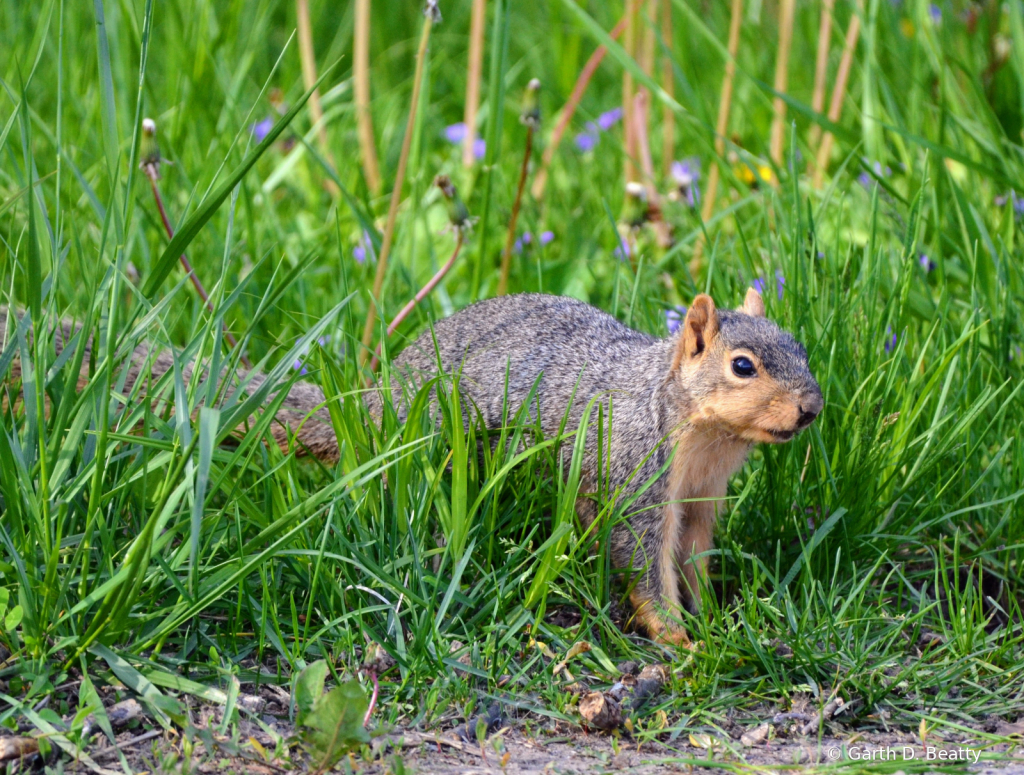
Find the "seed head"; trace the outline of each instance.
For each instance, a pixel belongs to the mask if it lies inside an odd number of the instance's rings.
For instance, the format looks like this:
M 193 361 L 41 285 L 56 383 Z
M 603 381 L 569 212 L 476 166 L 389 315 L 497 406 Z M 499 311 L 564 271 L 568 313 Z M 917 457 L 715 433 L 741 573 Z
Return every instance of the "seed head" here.
M 426 0 L 424 11 L 424 15 L 429 18 L 432 24 L 439 24 L 443 20 L 438 5 L 438 0 Z
M 155 138 L 156 132 L 156 122 L 150 118 L 144 118 L 142 122 L 142 135 L 140 143 L 140 167 L 151 180 L 159 179 L 159 168 L 161 161 L 160 150 Z
M 447 175 L 438 175 L 435 179 L 435 184 L 441 191 L 446 200 L 450 225 L 454 230 L 462 232 L 468 231 L 471 227 L 473 219 L 469 215 L 468 210 L 459 196 L 455 187 Z
M 520 118 L 521 123 L 535 130 L 539 128 L 540 122 L 539 90 L 541 86 L 540 80 L 534 77 L 528 84 L 525 90 Z

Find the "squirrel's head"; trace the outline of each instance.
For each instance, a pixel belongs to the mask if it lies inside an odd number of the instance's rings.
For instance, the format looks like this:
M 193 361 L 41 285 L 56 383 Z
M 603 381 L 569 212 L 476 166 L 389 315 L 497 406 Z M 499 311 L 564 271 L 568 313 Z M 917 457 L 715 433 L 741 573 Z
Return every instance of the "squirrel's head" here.
M 691 419 L 694 424 L 723 426 L 736 435 L 750 442 L 782 443 L 789 440 L 812 423 L 824 405 L 820 387 L 809 370 L 806 349 L 788 333 L 766 318 L 763 300 L 757 290 L 749 289 L 743 305 L 736 310 L 718 310 L 710 296 L 702 294 L 695 298 L 678 333 L 673 363 L 673 373 L 694 400 L 695 412 Z

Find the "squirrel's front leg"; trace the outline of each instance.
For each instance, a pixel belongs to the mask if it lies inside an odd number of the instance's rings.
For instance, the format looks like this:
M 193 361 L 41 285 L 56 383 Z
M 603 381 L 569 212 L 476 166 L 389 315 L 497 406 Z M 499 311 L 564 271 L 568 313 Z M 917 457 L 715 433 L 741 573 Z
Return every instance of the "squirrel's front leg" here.
M 618 567 L 632 567 L 639 570 L 635 586 L 630 596 L 637 619 L 655 640 L 676 645 L 688 645 L 690 641 L 679 621 L 681 606 L 676 558 L 680 522 L 678 508 L 670 505 L 632 517 L 628 524 L 619 525 L 613 530 L 612 541 L 613 559 Z
M 678 533 L 677 554 L 676 558 L 683 575 L 684 594 L 689 610 L 694 613 L 699 613 L 701 602 L 701 586 L 707 583 L 707 557 L 702 555 L 712 548 L 714 527 L 717 516 L 718 502 L 713 500 L 687 502 Z

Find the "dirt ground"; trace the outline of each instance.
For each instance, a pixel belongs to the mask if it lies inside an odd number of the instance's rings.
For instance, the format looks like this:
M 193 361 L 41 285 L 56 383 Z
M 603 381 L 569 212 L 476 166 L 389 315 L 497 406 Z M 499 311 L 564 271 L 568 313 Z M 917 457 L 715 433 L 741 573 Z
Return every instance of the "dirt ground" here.
M 778 741 L 746 748 L 737 744 L 735 752 L 720 749 L 711 753 L 686 741 L 676 744 L 650 743 L 640 746 L 623 741 L 615 753 L 609 737 L 602 735 L 577 736 L 547 743 L 512 733 L 505 736 L 504 747 L 510 756 L 504 766 L 493 750 L 482 757 L 479 747 L 464 745 L 461 749 L 428 743 L 404 750 L 404 765 L 418 772 L 445 775 L 460 773 L 523 775 L 535 773 L 581 773 L 628 772 L 632 775 L 649 775 L 653 773 L 691 773 L 698 769 L 716 773 L 735 771 L 737 765 L 747 765 L 763 771 L 808 767 L 814 769 L 836 764 L 828 752 L 842 749 L 843 739 L 826 737 L 819 747 L 816 741 Z M 1018 753 L 1018 759 L 1008 759 L 1004 745 L 1001 753 L 986 751 L 979 762 L 966 764 L 972 772 L 998 772 L 1004 775 L 1024 775 L 1024 753 Z M 893 736 L 871 736 L 854 744 L 855 756 L 882 756 L 888 745 L 895 755 L 904 755 L 904 742 Z M 917 744 L 914 760 L 906 762 L 906 770 L 923 771 L 927 766 L 927 751 Z M 962 747 L 951 743 L 935 743 L 935 748 L 960 757 Z M 937 751 L 932 751 L 934 770 L 948 770 L 947 760 L 940 764 Z M 996 755 L 1003 761 L 989 761 Z M 384 772 L 383 768 L 369 771 Z
M 609 735 L 576 733 L 553 737 L 527 736 L 518 730 L 503 730 L 480 746 L 450 734 L 409 731 L 375 738 L 370 761 L 359 755 L 335 769 L 381 775 L 409 772 L 443 775 L 515 775 L 563 773 L 568 774 L 628 772 L 632 775 L 651 775 L 655 773 L 691 773 L 702 770 L 717 775 L 748 768 L 758 772 L 836 769 L 836 753 L 845 743 L 848 757 L 843 763 L 852 771 L 860 771 L 872 764 L 886 772 L 970 772 L 979 775 L 1024 775 L 1024 752 L 999 745 L 984 749 L 953 740 L 933 741 L 930 754 L 911 734 L 865 734 L 850 743 L 851 735 L 813 740 L 777 740 L 745 748 L 735 740 L 711 751 L 681 739 L 674 743 L 652 742 L 640 745 L 622 738 L 615 747 Z M 135 773 L 249 773 L 264 775 L 313 769 L 300 756 L 282 759 L 246 740 L 237 745 L 223 739 L 216 743 L 212 753 L 199 743 L 186 758 L 181 737 L 162 735 L 137 742 L 132 734 L 117 742 Z M 119 758 L 110 747 L 89 752 L 97 765 L 119 771 Z M 68 772 L 90 772 L 83 763 L 66 765 Z M 907 757 L 901 765 L 896 757 Z
M 816 737 L 773 738 L 747 746 L 732 737 L 720 741 L 699 733 L 679 735 L 676 740 L 658 740 L 639 744 L 627 734 L 591 733 L 561 722 L 543 728 L 524 729 L 522 724 L 497 730 L 481 745 L 451 731 L 398 730 L 374 737 L 371 746 L 337 766 L 334 770 L 379 775 L 426 773 L 441 775 L 515 775 L 563 773 L 568 774 L 628 772 L 632 775 L 707 772 L 714 775 L 750 770 L 757 772 L 838 769 L 861 772 L 870 768 L 877 772 L 967 772 L 984 775 L 1024 775 L 1024 751 L 1018 746 L 987 743 L 970 734 L 944 734 L 941 740 L 929 738 L 927 747 L 911 732 L 857 732 L 829 724 L 829 731 L 819 743 Z M 116 747 L 102 741 L 86 750 L 95 766 L 63 760 L 66 772 L 122 772 L 119 750 L 135 773 L 251 773 L 258 775 L 312 771 L 316 769 L 299 748 L 275 750 L 275 733 L 286 737 L 292 731 L 281 719 L 264 726 L 243 720 L 234 736 L 224 736 L 213 731 L 218 721 L 216 711 L 202 713 L 190 734 L 140 729 L 119 733 Z M 40 760 L 12 763 L 11 772 L 39 772 Z
M 558 721 L 534 714 L 509 717 L 495 703 L 476 718 L 454 727 L 436 730 L 406 729 L 377 730 L 369 744 L 334 769 L 371 775 L 403 775 L 407 773 L 524 775 L 528 773 L 693 773 L 780 772 L 784 770 L 842 770 L 852 772 L 968 772 L 980 775 L 1024 775 L 1024 716 L 1015 723 L 990 718 L 962 731 L 931 730 L 923 746 L 916 731 L 858 727 L 841 722 L 841 714 L 824 723 L 820 743 L 816 732 L 804 735 L 802 727 L 818 727 L 803 714 L 790 712 L 773 715 L 767 707 L 761 720 L 747 719 L 713 735 L 699 729 L 663 733 L 640 744 L 624 727 L 613 734 L 589 730 L 575 721 Z M 3 761 L 3 751 L 17 738 L 25 741 L 35 733 L 25 724 L 17 733 L 0 728 L 0 773 L 30 773 L 44 770 L 111 775 L 118 773 L 253 773 L 257 775 L 315 771 L 315 764 L 298 744 L 288 742 L 295 732 L 289 721 L 291 697 L 284 688 L 243 686 L 237 705 L 243 712 L 237 725 L 222 725 L 222 707 L 192 699 L 188 708 L 187 730 L 161 728 L 144 706 L 132 698 L 108 705 L 107 712 L 117 736 L 113 745 L 94 725 L 82 754 L 54 749 L 48 756 L 32 753 Z M 476 730 L 487 731 L 481 745 Z

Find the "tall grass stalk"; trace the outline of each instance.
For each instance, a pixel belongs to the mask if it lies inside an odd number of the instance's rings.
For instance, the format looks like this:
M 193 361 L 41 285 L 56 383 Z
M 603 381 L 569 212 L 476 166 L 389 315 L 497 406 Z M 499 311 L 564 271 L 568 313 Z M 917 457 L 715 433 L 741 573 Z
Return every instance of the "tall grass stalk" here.
M 488 89 L 488 122 L 482 208 L 479 231 L 479 250 L 472 274 L 471 295 L 473 299 L 479 299 L 485 263 L 488 259 L 489 225 L 497 166 L 499 161 L 503 131 L 505 94 L 505 81 L 504 77 L 509 41 L 508 18 L 510 11 L 510 0 L 495 0 L 490 53 L 490 67 Z
M 725 140 L 728 129 L 740 36 L 743 8 L 742 0 L 732 0 L 724 78 L 722 83 L 714 139 L 715 157 L 712 161 L 708 176 L 708 183 L 704 193 L 701 209 L 701 220 L 706 223 L 711 217 L 714 210 L 720 174 L 719 163 L 725 159 Z M 704 236 L 702 232 L 697 239 L 690 265 L 690 273 L 695 276 L 701 271 L 703 263 Z
M 168 239 L 173 239 L 174 231 L 166 212 L 158 184 L 158 163 L 146 164 L 145 173 L 149 181 L 154 200 Z M 214 309 L 207 292 L 199 277 L 195 272 L 186 254 L 182 253 L 180 257 L 181 264 L 197 293 L 210 313 L 214 313 Z M 225 331 L 225 336 L 233 349 L 238 349 L 238 342 L 230 331 Z M 247 367 L 251 369 L 251 364 L 246 356 L 242 353 L 240 357 Z
M 407 303 L 387 327 L 386 335 L 390 337 L 420 302 L 425 299 L 448 273 L 454 265 L 463 246 L 464 232 L 459 228 L 456 232 L 456 244 L 452 254 L 448 260 L 438 271 Z M 378 345 L 369 367 L 370 372 L 374 372 L 379 364 L 382 347 Z
M 811 110 L 820 113 L 823 108 L 827 83 L 829 54 L 832 34 L 832 13 L 834 0 L 822 0 L 815 64 L 815 77 L 811 103 Z M 817 123 L 811 126 L 808 144 L 812 151 L 816 150 L 821 136 L 821 128 Z M 813 160 L 809 160 L 809 165 L 813 167 Z
M 368 309 L 362 337 L 362 349 L 359 354 L 360 364 L 365 361 L 371 345 L 376 321 L 377 307 L 382 301 L 381 294 L 387 271 L 387 263 L 393 242 L 401 196 L 417 114 L 427 48 L 435 16 L 428 5 L 424 18 L 419 45 L 416 56 L 416 65 L 407 121 L 392 193 L 372 290 L 372 299 Z
M 675 157 L 675 125 L 676 117 L 675 112 L 669 104 L 662 104 L 662 177 L 666 179 L 670 176 L 671 166 Z M 674 44 L 672 5 L 672 0 L 661 0 L 660 33 L 670 51 Z M 675 76 L 672 58 L 664 54 L 661 59 L 662 68 L 661 79 L 662 87 L 670 98 L 675 99 Z
M 636 179 L 636 171 L 634 165 L 636 149 L 634 112 L 635 89 L 633 72 L 628 68 L 624 68 L 622 78 L 622 100 L 624 143 L 624 177 L 627 182 Z M 625 10 L 626 26 L 623 37 L 625 54 L 634 60 L 637 56 L 639 32 L 637 6 L 643 0 L 625 0 Z
M 374 194 L 379 192 L 382 184 L 377 155 L 370 104 L 371 100 L 369 51 L 370 47 L 371 0 L 354 0 L 355 20 L 353 34 L 353 74 L 355 101 L 361 162 L 367 185 Z
M 524 155 L 508 227 L 505 246 L 502 254 L 500 274 L 496 292 L 497 296 L 505 295 L 507 291 L 513 249 L 515 241 L 516 228 L 523 194 L 529 170 L 529 165 L 532 153 L 534 126 L 527 126 L 524 144 Z
M 775 91 L 779 94 L 785 94 L 788 87 L 789 61 L 792 42 L 796 0 L 780 0 L 779 11 L 779 35 L 774 84 Z M 782 97 L 776 96 L 773 101 L 773 118 L 770 141 L 770 157 L 776 165 L 781 166 L 783 162 L 783 148 L 786 130 L 785 124 L 786 104 Z
M 310 111 L 310 117 L 313 124 L 318 126 L 318 136 L 322 153 L 333 164 L 333 157 L 330 150 L 326 130 L 326 126 L 323 122 L 323 111 L 320 100 L 319 90 L 314 88 L 318 77 L 309 10 L 309 0 L 296 0 L 296 15 L 298 31 L 299 48 L 304 84 L 307 89 L 313 88 L 308 103 Z
M 659 246 L 664 249 L 671 245 L 671 235 L 668 224 L 662 215 L 662 205 L 654 170 L 649 138 L 647 117 L 649 109 L 649 93 L 645 90 L 641 90 L 636 94 L 634 115 L 636 123 L 635 129 L 638 140 L 638 153 L 645 185 L 649 210 L 658 214 L 652 225 L 656 233 Z
M 860 31 L 860 17 L 858 13 L 854 13 L 848 26 L 844 42 L 844 46 L 833 89 L 827 118 L 834 123 L 838 122 L 841 114 Z M 831 131 L 825 131 L 816 155 L 813 182 L 814 188 L 821 188 L 832 153 L 834 137 Z
M 464 167 L 472 167 L 475 161 L 474 146 L 477 135 L 476 125 L 480 96 L 480 89 L 483 61 L 484 36 L 486 13 L 486 0 L 472 0 L 472 6 L 470 27 L 464 114 L 465 134 L 462 147 L 462 162 Z

